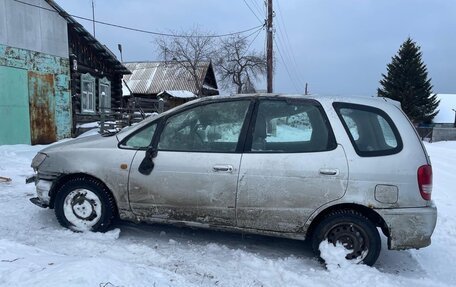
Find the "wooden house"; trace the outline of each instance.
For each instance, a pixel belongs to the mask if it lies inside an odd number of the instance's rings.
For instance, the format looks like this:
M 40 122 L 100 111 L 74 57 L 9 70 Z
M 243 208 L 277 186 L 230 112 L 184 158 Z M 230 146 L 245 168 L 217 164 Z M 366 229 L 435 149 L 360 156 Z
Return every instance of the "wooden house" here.
M 68 39 L 71 83 L 70 87 L 72 99 L 72 136 L 78 135 L 82 131 L 81 127 L 86 123 L 97 122 L 104 115 L 111 115 L 122 112 L 122 76 L 131 73 L 116 57 L 106 46 L 102 44 L 96 39 L 79 23 L 52 0 L 46 0 L 68 22 Z

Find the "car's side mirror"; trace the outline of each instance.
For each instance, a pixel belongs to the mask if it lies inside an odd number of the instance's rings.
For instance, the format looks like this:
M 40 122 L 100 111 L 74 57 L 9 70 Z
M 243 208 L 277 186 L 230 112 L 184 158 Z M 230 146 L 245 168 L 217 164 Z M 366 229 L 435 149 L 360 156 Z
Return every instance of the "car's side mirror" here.
M 155 148 L 151 146 L 149 146 L 146 151 L 145 153 L 145 157 L 144 158 L 139 166 L 138 170 L 141 174 L 145 175 L 149 175 L 152 171 L 154 167 L 154 164 L 153 159 L 157 156 L 158 150 Z

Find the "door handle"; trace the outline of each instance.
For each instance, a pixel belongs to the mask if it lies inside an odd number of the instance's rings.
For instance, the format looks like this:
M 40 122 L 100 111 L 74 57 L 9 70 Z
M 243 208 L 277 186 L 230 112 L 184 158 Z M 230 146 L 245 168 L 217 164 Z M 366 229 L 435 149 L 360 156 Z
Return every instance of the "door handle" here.
M 226 172 L 231 173 L 233 170 L 233 166 L 231 165 L 216 165 L 214 166 L 213 167 L 213 171 L 216 172 Z
M 339 174 L 339 170 L 337 169 L 323 168 L 319 170 L 319 173 L 323 175 L 337 175 Z

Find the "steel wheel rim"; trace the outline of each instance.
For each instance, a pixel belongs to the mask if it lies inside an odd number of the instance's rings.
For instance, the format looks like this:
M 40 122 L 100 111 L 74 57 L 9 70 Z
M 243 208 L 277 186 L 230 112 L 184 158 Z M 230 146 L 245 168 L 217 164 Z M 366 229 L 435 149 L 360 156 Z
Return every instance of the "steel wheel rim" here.
M 366 232 L 359 225 L 352 223 L 346 222 L 342 222 L 331 227 L 324 237 L 328 239 L 328 242 L 333 244 L 340 243 L 348 250 L 352 251 L 351 253 L 347 254 L 345 258 L 349 260 L 355 260 L 360 263 L 367 256 L 369 249 L 369 245 L 368 236 Z
M 76 189 L 72 191 L 65 197 L 63 205 L 63 209 L 65 217 L 75 230 L 82 231 L 89 230 L 98 223 L 101 217 L 102 210 L 102 206 L 101 201 L 97 195 L 93 192 L 87 189 Z

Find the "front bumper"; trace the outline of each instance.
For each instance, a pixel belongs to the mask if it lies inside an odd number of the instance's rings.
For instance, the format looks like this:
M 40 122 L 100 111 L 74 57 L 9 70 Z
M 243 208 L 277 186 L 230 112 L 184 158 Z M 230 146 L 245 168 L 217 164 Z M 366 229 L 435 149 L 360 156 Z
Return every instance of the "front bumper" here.
M 45 208 L 49 207 L 49 205 L 45 203 L 43 203 L 39 197 L 33 197 L 35 198 L 30 198 L 30 201 L 34 204 L 40 207 Z
M 413 208 L 375 209 L 382 217 L 385 221 L 389 230 L 388 248 L 392 250 L 413 249 L 418 249 L 431 245 L 431 236 L 436 226 L 437 214 L 437 209 L 434 203 L 427 207 Z
M 38 206 L 45 208 L 49 207 L 50 201 L 50 192 L 52 185 L 52 181 L 44 180 L 39 178 L 35 176 L 32 176 L 26 179 L 26 184 L 34 182 L 36 187 L 37 197 L 33 198 L 30 199 L 31 202 Z

